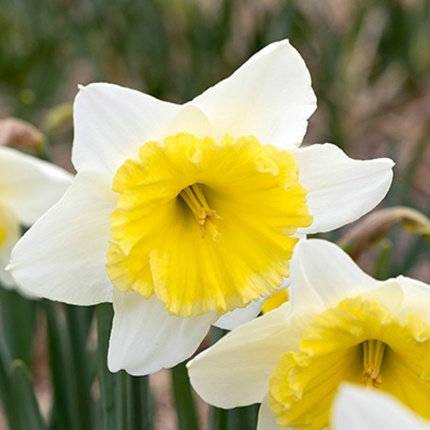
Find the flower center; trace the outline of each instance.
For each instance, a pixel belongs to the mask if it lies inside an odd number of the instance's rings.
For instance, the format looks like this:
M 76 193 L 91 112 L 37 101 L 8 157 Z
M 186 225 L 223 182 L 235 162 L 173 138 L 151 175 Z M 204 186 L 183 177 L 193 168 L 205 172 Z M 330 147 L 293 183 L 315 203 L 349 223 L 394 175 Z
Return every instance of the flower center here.
M 253 136 L 242 137 L 236 140 L 227 135 L 219 142 L 210 137 L 200 138 L 184 132 L 167 138 L 162 142 L 145 142 L 139 150 L 139 160 L 126 160 L 115 174 L 112 188 L 119 196 L 116 208 L 111 214 L 111 238 L 106 267 L 108 276 L 115 288 L 123 292 L 134 291 L 149 299 L 154 293 L 162 302 L 171 315 L 185 317 L 201 315 L 213 311 L 220 315 L 237 308 L 245 307 L 252 301 L 269 295 L 278 288 L 289 274 L 289 261 L 298 239 L 294 235 L 298 228 L 309 226 L 313 219 L 306 205 L 306 191 L 300 183 L 298 167 L 292 154 L 269 145 L 263 145 Z
M 219 242 L 221 239 L 221 235 L 214 221 L 222 218 L 217 214 L 216 211 L 210 208 L 207 202 L 200 185 L 198 184 L 194 184 L 182 190 L 179 195 L 188 206 L 200 226 L 202 239 L 206 236 L 206 231 L 210 234 L 215 242 Z
M 363 378 L 363 383 L 367 386 L 377 388 L 381 385 L 382 381 L 380 370 L 383 359 L 386 344 L 378 340 L 367 340 L 362 343 L 363 353 L 363 366 L 364 366 L 362 378 Z

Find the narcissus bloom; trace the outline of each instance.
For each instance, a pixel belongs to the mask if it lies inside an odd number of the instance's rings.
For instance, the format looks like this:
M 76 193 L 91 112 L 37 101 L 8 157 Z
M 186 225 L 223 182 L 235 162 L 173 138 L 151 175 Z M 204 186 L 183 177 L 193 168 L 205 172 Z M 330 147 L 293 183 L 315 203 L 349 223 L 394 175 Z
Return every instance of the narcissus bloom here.
M 380 391 L 363 388 L 350 384 L 342 384 L 336 397 L 333 406 L 331 414 L 331 428 L 334 430 L 382 430 L 386 429 L 393 430 L 430 430 L 430 422 L 417 415 L 411 410 L 406 407 L 394 397 Z
M 219 407 L 229 408 L 261 402 L 258 430 L 295 429 L 320 430 L 328 426 L 331 406 L 339 386 L 344 381 L 389 393 L 419 414 L 430 419 L 430 312 L 430 286 L 410 278 L 400 277 L 384 281 L 377 281 L 362 272 L 348 256 L 334 244 L 320 240 L 303 240 L 296 247 L 291 264 L 290 301 L 260 317 L 235 329 L 216 344 L 196 357 L 188 365 L 192 385 L 204 400 Z
M 21 235 L 21 227 L 31 225 L 59 199 L 71 182 L 72 176 L 61 168 L 8 147 L 0 146 L 0 285 L 11 288 L 14 284 L 11 274 L 5 271 L 13 247 Z
M 279 287 L 288 273 L 288 263 L 298 238 L 310 232 L 331 230 L 357 218 L 371 209 L 383 198 L 391 182 L 392 160 L 355 161 L 349 158 L 335 145 L 320 145 L 299 149 L 310 116 L 316 105 L 309 74 L 302 59 L 286 40 L 270 45 L 254 56 L 228 78 L 182 106 L 160 101 L 136 91 L 107 84 L 93 84 L 81 89 L 75 101 L 75 136 L 73 161 L 78 173 L 72 187 L 59 204 L 36 225 L 15 249 L 11 265 L 14 277 L 37 295 L 83 306 L 112 300 L 115 311 L 108 361 L 111 370 L 125 369 L 131 374 L 143 374 L 174 365 L 191 355 L 215 321 L 226 327 L 257 314 L 260 306 L 252 306 Z M 38 247 L 37 256 L 31 251 L 48 233 L 51 240 Z

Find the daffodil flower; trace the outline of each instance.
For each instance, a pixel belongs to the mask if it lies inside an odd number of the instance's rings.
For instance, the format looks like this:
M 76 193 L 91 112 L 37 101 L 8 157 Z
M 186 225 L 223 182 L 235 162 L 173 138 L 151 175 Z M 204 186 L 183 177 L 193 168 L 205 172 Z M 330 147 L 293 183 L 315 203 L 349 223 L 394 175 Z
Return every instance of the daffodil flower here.
M 278 308 L 235 329 L 213 346 L 199 355 L 188 364 L 191 383 L 204 400 L 218 407 L 229 408 L 261 402 L 258 430 L 297 429 L 320 430 L 328 426 L 331 406 L 339 385 L 344 381 L 389 393 L 420 415 L 430 419 L 430 313 L 430 286 L 403 276 L 379 282 L 362 272 L 342 249 L 329 242 L 316 239 L 301 241 L 296 247 L 291 264 L 290 301 Z
M 108 356 L 111 371 L 125 369 L 132 374 L 145 374 L 174 365 L 192 355 L 213 323 L 229 328 L 258 314 L 261 307 L 260 299 L 275 291 L 289 274 L 288 263 L 297 240 L 309 233 L 331 230 L 356 219 L 374 207 L 386 194 L 392 178 L 392 161 L 387 159 L 360 161 L 349 159 L 338 147 L 329 144 L 298 148 L 316 104 L 309 74 L 301 57 L 286 40 L 270 45 L 255 55 L 229 77 L 183 106 L 167 103 L 136 91 L 109 84 L 93 84 L 82 88 L 75 101 L 75 135 L 73 161 L 78 173 L 71 188 L 61 201 L 37 223 L 15 249 L 10 266 L 16 279 L 35 294 L 54 300 L 83 305 L 113 301 L 115 313 Z
M 335 399 L 331 413 L 331 428 L 334 430 L 382 430 L 386 429 L 393 430 L 430 430 L 430 422 L 419 416 L 400 402 L 394 397 L 386 393 L 380 391 L 367 389 L 350 384 L 342 384 Z
M 8 288 L 15 285 L 10 274 L 5 270 L 13 247 L 21 235 L 21 227 L 31 225 L 59 199 L 71 183 L 72 175 L 58 167 L 8 147 L 0 146 L 0 284 Z

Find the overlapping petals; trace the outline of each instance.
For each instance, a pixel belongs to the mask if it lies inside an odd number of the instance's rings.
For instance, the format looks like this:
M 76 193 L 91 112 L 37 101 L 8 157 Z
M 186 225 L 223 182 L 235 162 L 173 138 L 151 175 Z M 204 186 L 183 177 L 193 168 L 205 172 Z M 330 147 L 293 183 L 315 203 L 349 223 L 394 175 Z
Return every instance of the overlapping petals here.
M 4 205 L 0 205 L 0 284 L 4 286 L 9 287 L 13 285 L 13 280 L 10 274 L 4 270 L 8 263 L 11 251 L 21 235 L 20 227 L 15 214 L 11 209 Z
M 104 178 L 98 174 L 79 173 L 69 188 L 57 204 L 40 219 L 25 235 L 14 251 L 10 265 L 11 269 L 19 283 L 37 296 L 79 305 L 92 305 L 98 303 L 112 301 L 112 287 L 105 270 L 105 256 L 110 235 L 110 221 L 109 216 L 115 205 L 116 197 L 108 187 L 103 185 Z M 20 251 L 23 243 L 31 247 L 29 251 L 37 248 L 37 253 Z M 19 255 L 19 266 L 16 266 L 14 255 Z
M 112 369 L 124 368 L 135 374 L 143 374 L 165 367 L 190 354 L 205 334 L 210 323 L 214 323 L 213 312 L 217 312 L 222 326 L 229 328 L 258 313 L 261 298 L 280 286 L 288 271 L 289 250 L 280 259 L 279 244 L 290 238 L 294 243 L 309 232 L 330 230 L 358 218 L 379 203 L 387 191 L 392 179 L 392 161 L 387 159 L 364 161 L 351 160 L 340 149 L 328 144 L 302 149 L 298 148 L 316 104 L 307 69 L 299 54 L 286 40 L 268 46 L 249 60 L 232 75 L 183 106 L 160 101 L 146 94 L 109 84 L 93 84 L 81 89 L 75 101 L 75 135 L 73 161 L 78 173 L 75 183 L 63 199 L 35 225 L 15 249 L 10 266 L 15 278 L 29 290 L 43 297 L 78 304 L 89 304 L 114 300 L 116 314 L 113 335 L 117 336 L 117 326 L 122 327 L 121 336 L 126 336 L 124 327 L 143 324 L 148 347 L 158 350 L 154 356 L 145 355 L 139 360 L 134 355 L 134 342 L 125 342 L 120 352 L 116 341 L 111 342 L 109 364 Z M 232 181 L 246 180 L 248 172 L 240 172 L 234 151 L 226 160 L 218 160 L 217 168 L 199 176 L 196 183 L 187 183 L 166 203 L 175 206 L 187 188 L 201 189 L 206 193 L 209 206 L 215 204 L 242 223 L 243 228 L 238 228 L 220 213 L 219 229 L 224 228 L 219 247 L 205 231 L 210 229 L 218 208 L 208 207 L 203 198 L 200 203 L 202 214 L 183 205 L 181 218 L 176 216 L 177 212 L 165 212 L 153 203 L 144 208 L 146 219 L 134 220 L 133 241 L 127 236 L 127 226 L 122 222 L 133 213 L 125 213 L 136 202 L 144 202 L 159 165 L 142 164 L 146 176 L 143 187 L 134 187 L 133 177 L 121 196 L 114 184 L 121 171 L 139 160 L 139 154 L 155 144 L 163 148 L 164 142 L 184 135 L 210 141 L 221 147 L 224 136 L 230 136 L 233 141 L 256 140 L 263 147 L 271 145 L 292 159 L 299 187 L 303 190 L 307 220 L 291 226 L 285 214 L 270 203 L 270 229 L 262 229 L 264 210 L 250 190 L 230 196 L 228 201 L 220 197 Z M 191 337 L 185 352 L 167 347 L 186 327 Z M 260 243 L 269 244 L 276 252 L 259 250 L 258 274 L 249 272 Z M 215 191 L 205 182 L 216 171 L 220 172 Z M 184 177 L 179 175 L 180 168 L 168 184 L 180 184 Z M 53 230 L 61 239 L 61 246 L 55 239 L 45 240 Z M 164 196 L 163 178 L 158 178 L 159 194 Z M 189 321 L 177 325 L 172 321 L 189 316 Z M 117 303 L 113 291 L 125 294 Z M 273 175 L 283 176 L 283 169 L 273 169 Z M 228 278 L 234 285 L 220 284 L 219 280 Z M 229 244 L 229 254 L 222 253 L 224 242 Z M 200 161 L 197 155 L 190 154 L 197 166 Z M 130 331 L 130 338 L 136 339 L 138 331 Z M 38 244 L 37 258 L 31 251 Z M 164 236 L 153 237 L 154 230 Z M 49 276 L 45 271 L 49 260 Z M 192 231 L 192 241 L 186 233 Z M 116 272 L 112 267 L 125 269 Z
M 189 357 L 198 347 L 202 339 L 207 333 L 211 324 L 216 321 L 217 317 L 214 311 L 201 316 L 186 318 L 171 316 L 155 296 L 147 300 L 141 300 L 138 293 L 122 293 L 114 290 L 113 303 L 115 312 L 110 342 L 109 355 L 109 364 L 111 371 L 117 371 L 126 368 L 129 373 L 135 375 L 141 375 L 142 362 L 147 363 L 147 373 L 156 372 L 161 367 L 170 368 Z M 173 331 L 175 336 L 170 336 Z
M 430 356 L 430 318 L 427 310 L 430 305 L 430 286 L 414 280 L 402 277 L 383 281 L 374 280 L 359 269 L 351 259 L 336 245 L 320 240 L 303 240 L 296 247 L 291 265 L 290 302 L 234 330 L 209 349 L 200 354 L 188 364 L 191 383 L 204 400 L 219 407 L 230 408 L 261 402 L 258 430 L 301 429 L 317 430 L 328 426 L 331 406 L 340 384 L 345 381 L 388 392 L 418 413 L 428 417 Z

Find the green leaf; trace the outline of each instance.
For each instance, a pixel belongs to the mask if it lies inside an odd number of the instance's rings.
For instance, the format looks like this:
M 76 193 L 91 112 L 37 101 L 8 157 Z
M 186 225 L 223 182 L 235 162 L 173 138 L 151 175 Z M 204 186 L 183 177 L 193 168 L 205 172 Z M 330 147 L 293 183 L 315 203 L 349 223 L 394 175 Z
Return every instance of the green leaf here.
M 257 426 L 258 414 L 260 404 L 255 404 L 253 405 L 227 410 L 216 408 L 211 408 L 210 421 L 210 430 L 255 430 Z
M 15 291 L 7 290 L 0 288 L 1 316 L 2 327 L 4 332 L 5 340 L 9 348 L 12 358 L 16 358 L 25 362 L 30 367 L 31 361 L 34 337 L 36 308 L 36 302 L 27 299 L 23 297 Z
M 4 339 L 3 333 L 4 332 L 0 331 L 0 393 L 2 400 L 6 417 L 9 423 L 9 427 L 12 428 L 16 427 L 14 424 L 14 419 L 13 400 L 10 395 L 11 391 L 10 371 L 12 360 L 10 352 L 6 343 Z
M 96 310 L 97 320 L 98 345 L 97 358 L 97 373 L 100 390 L 99 412 L 100 418 L 100 430 L 126 430 L 126 384 L 122 373 L 112 374 L 107 367 L 107 355 L 109 339 L 113 316 L 113 311 L 112 304 L 107 303 L 98 305 Z
M 149 383 L 149 376 L 135 377 L 130 375 L 126 375 L 127 381 L 127 416 L 128 430 L 133 430 L 137 429 L 142 430 L 154 430 L 154 421 L 153 401 Z M 190 430 L 193 428 L 189 427 Z
M 63 306 L 47 301 L 43 301 L 43 308 L 46 314 L 47 320 L 48 342 L 51 374 L 53 389 L 54 399 L 50 425 L 50 430 L 74 430 L 80 428 L 80 414 L 77 397 L 75 381 L 82 375 L 76 375 L 72 361 L 73 353 L 70 342 L 70 336 L 66 324 Z
M 48 430 L 40 411 L 33 387 L 33 382 L 29 371 L 22 360 L 16 360 L 12 363 L 11 376 L 11 395 L 13 400 L 15 420 L 13 430 Z
M 107 365 L 107 357 L 109 340 L 113 316 L 113 309 L 111 304 L 99 304 L 96 311 L 97 317 L 98 347 L 97 366 L 97 372 L 100 389 L 100 400 L 99 404 L 100 418 L 100 424 L 99 428 L 102 430 L 154 430 L 154 422 L 153 403 L 149 383 L 149 377 L 145 376 L 141 377 L 134 377 L 123 371 L 114 374 L 109 371 Z
M 185 363 L 182 363 L 171 369 L 173 386 L 173 392 L 175 401 L 178 424 L 178 428 L 181 430 L 199 430 L 199 427 L 195 404 Z
M 393 249 L 391 241 L 387 238 L 384 238 L 379 244 L 378 249 L 379 253 L 375 262 L 375 266 L 374 275 L 375 279 L 386 279 L 389 277 L 390 267 L 390 263 L 392 256 Z
M 76 397 L 76 407 L 79 412 L 78 421 L 79 428 L 86 429 L 92 428 L 96 416 L 94 408 L 94 402 L 91 393 L 92 383 L 95 377 L 95 371 L 94 354 L 87 350 L 87 346 L 90 326 L 93 318 L 95 308 L 91 307 L 82 307 L 65 305 L 66 325 L 69 341 L 71 354 L 69 371 L 76 376 L 72 381 L 73 385 L 73 391 Z

